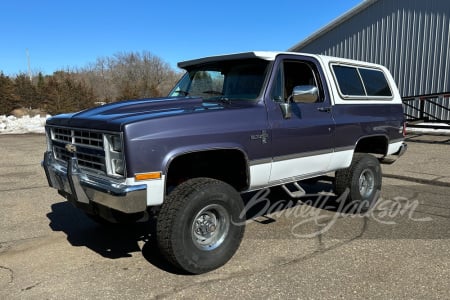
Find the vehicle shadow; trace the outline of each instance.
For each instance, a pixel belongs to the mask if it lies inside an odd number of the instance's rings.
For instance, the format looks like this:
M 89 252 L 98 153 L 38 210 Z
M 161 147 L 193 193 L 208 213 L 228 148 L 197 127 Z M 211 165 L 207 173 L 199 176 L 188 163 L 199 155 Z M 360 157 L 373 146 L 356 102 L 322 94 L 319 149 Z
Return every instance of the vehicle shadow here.
M 68 202 L 62 202 L 51 205 L 52 211 L 46 215 L 50 221 L 49 227 L 54 231 L 61 231 L 65 233 L 70 244 L 77 247 L 86 247 L 106 258 L 113 259 L 131 257 L 133 253 L 141 251 L 145 259 L 158 268 L 170 273 L 183 274 L 167 262 L 159 251 L 156 240 L 156 223 L 154 219 L 145 222 L 123 225 L 116 224 L 104 225 L 99 224 L 89 218 L 81 211 L 73 206 Z M 143 245 L 142 250 L 139 244 Z

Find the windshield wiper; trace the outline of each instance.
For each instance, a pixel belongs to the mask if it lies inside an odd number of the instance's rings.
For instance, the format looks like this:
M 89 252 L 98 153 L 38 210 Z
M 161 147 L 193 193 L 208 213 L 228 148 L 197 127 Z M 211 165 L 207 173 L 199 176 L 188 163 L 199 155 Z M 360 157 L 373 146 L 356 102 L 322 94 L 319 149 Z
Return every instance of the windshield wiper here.
M 219 91 L 211 90 L 205 90 L 207 91 L 203 91 L 200 93 L 204 94 L 219 95 L 223 95 L 223 93 Z
M 230 99 L 226 97 L 219 97 L 221 98 L 217 97 L 213 97 L 215 98 L 205 98 L 207 99 L 203 98 L 204 103 L 205 102 L 218 102 L 227 104 L 231 104 L 231 99 Z

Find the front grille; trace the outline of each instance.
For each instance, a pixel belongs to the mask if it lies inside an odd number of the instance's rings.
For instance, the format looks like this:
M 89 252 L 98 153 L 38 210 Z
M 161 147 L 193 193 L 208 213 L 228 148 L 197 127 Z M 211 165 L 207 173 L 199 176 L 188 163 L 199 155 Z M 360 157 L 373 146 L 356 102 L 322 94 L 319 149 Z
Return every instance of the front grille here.
M 59 128 L 51 128 L 51 135 L 53 152 L 56 159 L 65 164 L 70 158 L 75 157 L 77 158 L 79 167 L 88 169 L 103 173 L 107 173 L 105 158 L 104 143 L 103 134 L 98 132 L 94 132 L 86 130 Z M 66 145 L 70 144 L 76 147 L 76 151 L 70 152 L 66 149 Z
M 63 128 L 52 128 L 52 136 L 53 140 L 62 142 L 66 142 L 71 143 L 75 145 L 82 145 L 100 149 L 104 150 L 103 143 L 103 133 L 94 132 L 83 130 L 74 130 Z

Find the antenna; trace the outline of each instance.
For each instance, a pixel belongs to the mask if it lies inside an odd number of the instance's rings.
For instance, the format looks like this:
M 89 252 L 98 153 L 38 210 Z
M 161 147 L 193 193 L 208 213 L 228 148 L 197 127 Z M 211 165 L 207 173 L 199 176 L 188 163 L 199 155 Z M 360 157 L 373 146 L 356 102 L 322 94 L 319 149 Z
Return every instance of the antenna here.
M 30 81 L 32 81 L 32 77 L 30 63 L 30 57 L 28 48 L 26 48 L 27 61 L 28 67 L 28 74 Z

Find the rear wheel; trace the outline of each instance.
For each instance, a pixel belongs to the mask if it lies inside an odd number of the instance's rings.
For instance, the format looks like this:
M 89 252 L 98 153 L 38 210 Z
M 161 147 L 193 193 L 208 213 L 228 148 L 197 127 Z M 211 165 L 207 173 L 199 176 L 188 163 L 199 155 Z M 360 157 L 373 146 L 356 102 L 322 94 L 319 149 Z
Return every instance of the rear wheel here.
M 244 233 L 244 225 L 245 219 L 240 218 L 243 211 L 243 203 L 239 193 L 232 187 L 226 183 L 211 178 L 195 178 L 187 181 L 176 187 L 167 198 L 161 207 L 157 220 L 157 236 L 158 244 L 162 253 L 170 263 L 183 270 L 195 274 L 204 273 L 220 267 L 228 261 L 238 249 Z
M 342 196 L 345 192 L 349 194 L 343 200 L 356 206 L 358 212 L 365 212 L 375 205 L 375 204 L 378 199 L 382 183 L 382 174 L 380 164 L 377 158 L 372 155 L 364 153 L 355 153 L 350 167 L 346 169 L 336 171 L 335 184 L 335 192 L 338 196 Z

